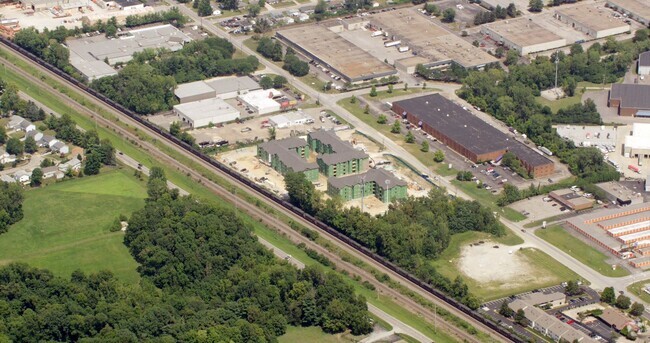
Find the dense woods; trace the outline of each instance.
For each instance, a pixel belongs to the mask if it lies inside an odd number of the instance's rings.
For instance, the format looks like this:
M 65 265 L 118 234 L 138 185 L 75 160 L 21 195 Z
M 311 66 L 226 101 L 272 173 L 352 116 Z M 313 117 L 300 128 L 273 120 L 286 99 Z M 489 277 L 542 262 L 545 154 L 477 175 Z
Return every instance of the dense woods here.
M 355 334 L 365 334 L 371 331 L 365 298 L 354 295 L 354 290 L 339 275 L 313 266 L 299 271 L 286 262 L 278 260 L 255 239 L 250 228 L 244 224 L 233 211 L 200 202 L 191 197 L 179 197 L 177 191 L 168 191 L 162 169 L 152 168 L 148 189 L 150 195 L 144 208 L 131 216 L 124 242 L 140 265 L 138 271 L 143 278 L 138 286 L 124 285 L 107 271 L 89 275 L 77 271 L 68 279 L 54 277 L 49 271 L 36 269 L 20 264 L 9 265 L 0 269 L 0 341 L 33 342 L 48 341 L 119 342 L 163 341 L 168 342 L 275 342 L 277 337 L 285 332 L 287 325 L 306 326 L 320 326 L 327 332 L 339 332 L 349 329 Z
M 2 92 L 2 96 L 0 96 L 0 117 L 6 117 L 12 115 L 17 115 L 33 122 L 36 121 L 40 121 L 46 118 L 46 113 L 32 101 L 26 101 L 19 97 L 18 92 L 18 88 L 12 84 L 7 84 L 2 80 L 0 78 L 0 92 Z
M 20 221 L 23 217 L 22 203 L 23 201 L 23 190 L 18 184 L 14 183 L 0 182 L 0 234 L 1 234 L 7 231 L 10 225 Z M 1 305 L 0 307 L 0 315 L 1 313 Z
M 117 102 L 139 114 L 149 114 L 170 109 L 176 102 L 173 91 L 178 83 L 191 82 L 217 76 L 237 74 L 247 74 L 256 70 L 259 62 L 253 55 L 239 59 L 232 59 L 235 50 L 231 43 L 221 38 L 210 37 L 200 41 L 194 41 L 187 43 L 179 52 L 171 52 L 163 50 L 158 51 L 149 49 L 135 54 L 133 60 L 120 70 L 117 75 L 105 77 L 92 82 L 91 86 Z
M 482 206 L 478 202 L 459 199 L 451 199 L 441 190 L 432 190 L 427 197 L 415 198 L 411 197 L 392 204 L 384 215 L 373 217 L 356 207 L 344 208 L 340 199 L 329 199 L 322 203 L 320 195 L 302 173 L 291 173 L 284 177 L 291 202 L 384 257 L 416 274 L 422 279 L 474 308 L 479 305 L 479 301 L 469 293 L 461 278 L 452 282 L 438 273 L 427 261 L 436 258 L 448 245 L 452 234 L 468 231 L 482 231 L 498 236 L 504 234 L 504 229 L 496 220 L 490 210 Z

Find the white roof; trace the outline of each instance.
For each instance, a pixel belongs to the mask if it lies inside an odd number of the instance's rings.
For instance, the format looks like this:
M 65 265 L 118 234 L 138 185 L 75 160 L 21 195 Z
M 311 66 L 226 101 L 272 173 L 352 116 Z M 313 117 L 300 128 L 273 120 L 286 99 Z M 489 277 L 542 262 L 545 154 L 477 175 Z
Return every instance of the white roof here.
M 283 114 L 279 114 L 271 117 L 269 120 L 277 125 L 293 122 L 301 120 L 305 120 L 309 118 L 304 112 L 300 111 L 294 111 L 292 112 L 288 112 Z
M 279 91 L 271 89 L 267 90 L 258 90 L 247 93 L 239 96 L 240 99 L 248 104 L 257 108 L 261 108 L 278 107 L 280 104 L 271 98 L 274 96 L 282 95 Z
M 8 175 L 2 174 L 4 175 L 0 175 L 0 181 L 9 182 L 7 183 L 12 183 L 16 182 L 16 180 Z
M 192 82 L 178 85 L 174 92 L 177 97 L 181 98 L 209 93 L 214 93 L 215 90 L 203 81 L 195 81 L 197 82 Z
M 646 123 L 634 123 L 632 129 L 632 135 L 625 137 L 625 147 L 635 149 L 650 149 L 650 124 Z
M 215 91 L 216 91 L 217 95 L 222 94 L 229 93 L 237 91 L 247 91 L 261 89 L 258 83 L 254 81 L 254 80 L 247 76 L 240 77 L 222 77 L 206 80 L 205 83 Z
M 235 112 L 239 113 L 239 111 L 220 98 L 213 98 L 191 102 L 183 104 L 175 105 L 173 109 L 192 120 L 198 120 L 211 118 L 218 116 L 231 114 Z

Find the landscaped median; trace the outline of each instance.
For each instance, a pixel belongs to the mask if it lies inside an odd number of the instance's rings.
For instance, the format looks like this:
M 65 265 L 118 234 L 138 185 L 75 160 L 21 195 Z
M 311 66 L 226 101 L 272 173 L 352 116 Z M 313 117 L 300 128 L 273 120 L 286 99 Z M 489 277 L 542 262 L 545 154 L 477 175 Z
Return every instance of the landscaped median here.
M 575 237 L 568 232 L 560 225 L 554 225 L 543 229 L 537 229 L 534 234 L 547 241 L 589 267 L 605 276 L 612 277 L 622 277 L 630 274 L 627 268 L 619 267 L 614 270 L 611 264 L 606 261 L 611 257 Z

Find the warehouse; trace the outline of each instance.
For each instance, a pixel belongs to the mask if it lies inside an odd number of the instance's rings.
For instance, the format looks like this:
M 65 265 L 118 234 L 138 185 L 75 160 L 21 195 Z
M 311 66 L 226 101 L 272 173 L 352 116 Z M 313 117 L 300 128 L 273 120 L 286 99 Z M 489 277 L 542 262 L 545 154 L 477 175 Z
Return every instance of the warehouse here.
M 292 28 L 279 31 L 275 34 L 287 44 L 307 57 L 316 60 L 321 64 L 340 76 L 347 82 L 356 83 L 389 76 L 397 73 L 393 67 L 377 59 L 368 53 L 322 25 L 318 24 Z
M 337 178 L 333 177 L 328 178 L 327 187 L 327 193 L 332 197 L 337 196 L 341 197 L 344 201 L 348 201 L 366 196 L 373 195 L 384 203 L 387 203 L 407 197 L 407 183 L 397 178 L 391 173 L 383 169 L 371 169 L 364 173 Z
M 370 23 L 375 29 L 385 32 L 396 40 L 400 40 L 403 45 L 407 46 L 418 56 L 426 58 L 431 66 L 442 66 L 450 64 L 452 61 L 466 68 L 481 68 L 488 64 L 499 62 L 496 58 L 443 28 L 427 18 L 415 8 L 403 8 L 376 14 L 370 17 Z
M 498 159 L 507 152 L 512 152 L 521 162 L 531 176 L 536 178 L 551 175 L 554 171 L 554 165 L 552 161 L 509 137 L 504 133 L 493 127 L 464 108 L 437 94 L 433 94 L 395 102 L 392 108 L 394 112 L 403 116 L 412 124 L 422 128 L 422 130 L 436 138 L 458 153 L 475 162 L 489 161 Z
M 607 6 L 625 15 L 631 19 L 635 20 L 641 23 L 645 26 L 650 26 L 650 8 L 646 0 L 607 0 Z
M 204 81 L 195 81 L 197 82 L 192 82 L 178 85 L 174 92 L 175 96 L 179 99 L 180 104 L 191 102 L 208 99 L 216 97 L 216 93 L 214 89 L 206 84 Z
M 609 94 L 609 107 L 617 107 L 619 116 L 650 117 L 650 85 L 632 84 L 617 84 L 613 84 Z
M 317 160 L 318 165 L 321 173 L 328 177 L 339 177 L 347 175 L 360 173 L 367 169 L 369 157 L 365 152 L 356 149 L 348 142 L 343 141 L 338 137 L 334 131 L 326 130 L 318 130 L 308 134 L 308 142 L 312 151 L 319 153 Z
M 276 115 L 269 118 L 269 123 L 273 126 L 279 128 L 286 128 L 291 127 L 297 125 L 302 125 L 312 123 L 314 122 L 314 120 L 301 111 L 295 111 L 282 114 Z
M 283 175 L 290 172 L 303 172 L 309 181 L 316 181 L 318 178 L 318 164 L 306 161 L 310 154 L 310 148 L 307 142 L 303 139 L 296 137 L 291 137 L 286 139 L 272 140 L 258 145 L 257 150 L 257 156 L 260 160 L 269 165 L 275 170 Z
M 281 107 L 280 103 L 279 103 L 273 99 L 282 95 L 279 91 L 273 89 L 267 90 L 261 90 L 261 89 L 242 94 L 236 98 L 246 105 L 249 110 L 254 112 L 259 115 L 262 115 L 275 112 L 280 111 Z
M 650 124 L 646 123 L 633 123 L 631 134 L 625 137 L 623 148 L 624 157 L 630 158 L 645 159 L 650 158 Z
M 233 76 L 231 77 L 222 77 L 205 80 L 206 84 L 215 90 L 216 94 L 219 98 L 226 99 L 236 98 L 238 95 L 245 94 L 251 91 L 260 90 L 261 86 L 249 76 Z
M 204 127 L 209 125 L 233 121 L 239 118 L 240 114 L 238 110 L 228 104 L 224 100 L 217 98 L 212 98 L 176 105 L 174 107 L 174 111 L 181 121 L 188 124 L 192 128 Z
M 650 75 L 650 51 L 646 51 L 648 52 L 644 52 L 639 55 L 638 64 L 638 68 L 637 73 L 640 75 Z
M 630 31 L 630 25 L 625 23 L 620 19 L 613 17 L 607 9 L 591 4 L 585 4 L 571 7 L 559 7 L 555 12 L 555 18 L 594 39 L 597 39 L 619 34 L 625 33 Z
M 493 23 L 485 24 L 481 27 L 481 32 L 497 42 L 502 44 L 510 49 L 516 50 L 523 56 L 532 53 L 560 48 L 568 44 L 565 39 L 526 18 L 519 19 L 499 21 Z
M 563 189 L 550 192 L 548 196 L 562 205 L 574 211 L 578 211 L 588 209 L 593 207 L 594 200 L 585 197 L 570 189 Z

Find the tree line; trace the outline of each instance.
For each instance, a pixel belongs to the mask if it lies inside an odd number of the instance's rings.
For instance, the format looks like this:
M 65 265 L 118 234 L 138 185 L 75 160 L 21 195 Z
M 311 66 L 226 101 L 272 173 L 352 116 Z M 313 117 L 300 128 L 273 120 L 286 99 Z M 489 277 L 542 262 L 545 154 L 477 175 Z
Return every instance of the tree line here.
M 284 60 L 283 69 L 287 70 L 290 74 L 298 77 L 307 75 L 309 72 L 309 64 L 306 62 L 301 60 L 297 57 L 295 52 L 291 47 L 287 47 L 286 52 L 283 53 L 283 48 L 281 43 L 268 37 L 261 37 L 258 42 L 257 51 L 264 57 L 277 62 Z
M 9 226 L 19 221 L 23 218 L 23 211 L 22 207 L 23 197 L 23 190 L 18 184 L 14 183 L 0 182 L 0 235 L 8 230 Z
M 90 86 L 122 105 L 139 114 L 149 114 L 171 109 L 176 102 L 173 92 L 178 83 L 191 82 L 217 76 L 237 74 L 241 75 L 250 73 L 256 70 L 259 62 L 254 56 L 237 59 L 232 58 L 235 50 L 231 43 L 222 38 L 210 37 L 203 40 L 186 43 L 180 51 L 175 52 L 147 49 L 134 55 L 133 59 L 115 75 L 101 78 L 93 81 Z
M 499 236 L 504 234 L 504 229 L 494 217 L 490 210 L 482 206 L 478 202 L 459 199 L 450 199 L 443 190 L 432 190 L 427 197 L 415 198 L 411 197 L 390 205 L 389 209 L 385 214 L 374 217 L 356 207 L 344 208 L 339 198 L 328 199 L 322 203 L 321 195 L 302 173 L 290 173 L 284 176 L 290 202 L 299 207 L 375 252 L 402 267 L 414 273 L 421 279 L 475 309 L 480 305 L 480 301 L 468 292 L 467 287 L 461 278 L 452 281 L 439 274 L 429 262 L 439 256 L 448 246 L 452 235 L 467 231 L 480 231 Z
M 323 271 L 320 267 L 311 266 L 299 271 L 286 262 L 277 259 L 253 237 L 252 229 L 233 211 L 202 202 L 190 197 L 180 197 L 177 191 L 168 190 L 164 174 L 160 168 L 152 168 L 148 186 L 149 197 L 144 208 L 131 215 L 124 242 L 139 265 L 138 271 L 142 278 L 138 286 L 125 285 L 105 270 L 91 275 L 75 270 L 69 279 L 56 277 L 46 270 L 32 268 L 23 264 L 14 264 L 0 268 L 0 278 L 4 287 L 0 287 L 0 340 L 28 342 L 51 341 L 120 342 L 163 341 L 206 342 L 277 342 L 277 337 L 285 333 L 287 325 L 304 326 L 320 326 L 327 332 L 339 332 L 349 329 L 354 335 L 366 334 L 372 330 L 364 297 L 354 295 L 354 289 L 337 274 Z

